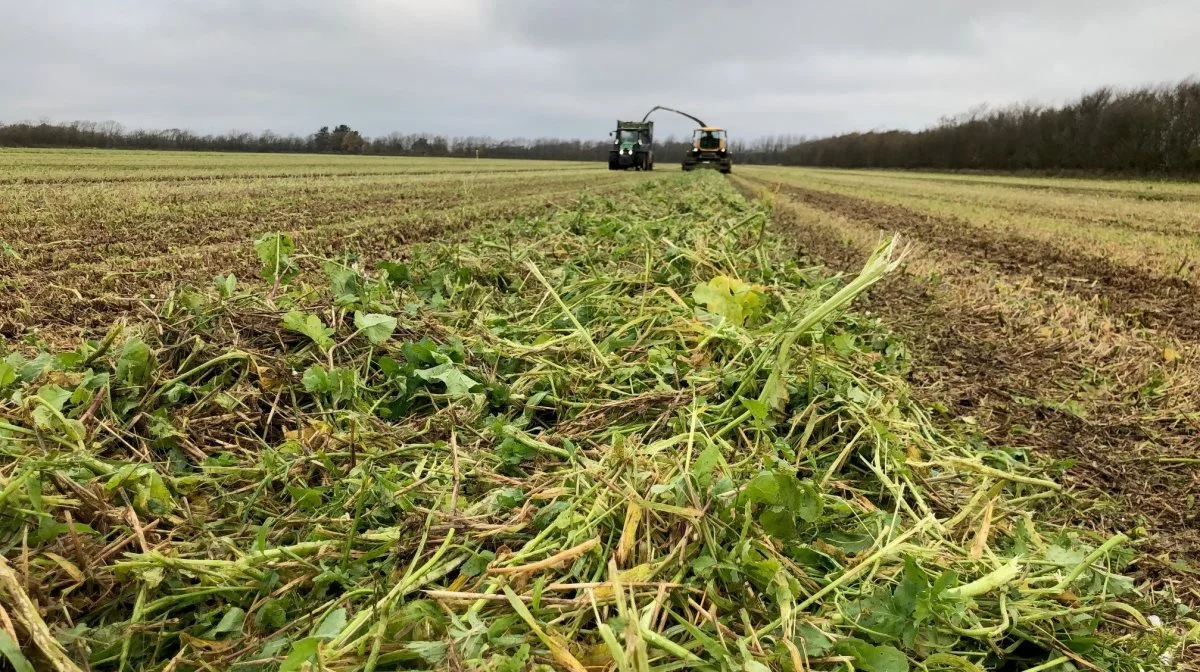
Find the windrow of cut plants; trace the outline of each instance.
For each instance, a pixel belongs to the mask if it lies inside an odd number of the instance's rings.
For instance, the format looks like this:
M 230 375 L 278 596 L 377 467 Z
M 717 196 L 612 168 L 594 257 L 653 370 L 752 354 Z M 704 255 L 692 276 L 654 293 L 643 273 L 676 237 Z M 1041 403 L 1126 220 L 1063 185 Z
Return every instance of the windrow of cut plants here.
M 647 180 L 617 197 L 587 197 L 554 215 L 484 226 L 462 241 L 414 245 L 407 262 L 365 266 L 351 252 L 333 260 L 308 257 L 287 235 L 266 235 L 256 243 L 262 278 L 218 277 L 213 288 L 184 288 L 146 305 L 156 317 L 115 323 L 106 337 L 66 352 L 33 354 L 34 344 L 13 344 L 0 366 L 0 653 L 16 670 L 674 670 L 1151 669 L 1176 645 L 1170 633 L 1153 625 L 1138 586 L 1120 573 L 1134 553 L 1123 534 L 1109 539 L 1049 524 L 1047 512 L 1071 501 L 1021 454 L 939 432 L 903 382 L 904 350 L 876 321 L 848 310 L 853 300 L 901 261 L 896 241 L 884 241 L 857 278 L 832 278 L 798 266 L 769 228 L 767 206 L 748 202 L 715 173 Z

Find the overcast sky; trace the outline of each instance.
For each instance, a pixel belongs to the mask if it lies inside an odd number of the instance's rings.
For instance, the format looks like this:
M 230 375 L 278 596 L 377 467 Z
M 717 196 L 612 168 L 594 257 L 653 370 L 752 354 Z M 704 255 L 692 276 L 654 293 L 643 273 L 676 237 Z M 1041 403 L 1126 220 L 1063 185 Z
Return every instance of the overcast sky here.
M 1169 83 L 1200 72 L 1200 1 L 1191 0 L 843 0 L 837 3 L 763 0 L 0 0 L 0 120 L 116 120 L 128 126 L 222 132 L 232 129 L 307 134 L 320 125 L 346 123 L 369 135 L 423 131 L 455 135 L 605 137 L 615 118 L 637 118 L 655 103 L 679 107 L 746 138 L 772 133 L 819 134 L 887 127 L 919 128 L 983 102 L 1061 101 L 1103 84 Z M 690 122 L 660 117 L 666 132 L 687 133 Z

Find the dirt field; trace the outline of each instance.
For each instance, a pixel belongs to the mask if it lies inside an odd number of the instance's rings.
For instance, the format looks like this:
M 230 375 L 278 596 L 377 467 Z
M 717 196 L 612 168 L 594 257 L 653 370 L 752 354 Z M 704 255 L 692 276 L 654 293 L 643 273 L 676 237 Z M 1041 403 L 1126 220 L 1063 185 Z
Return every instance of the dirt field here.
M 1155 561 L 1189 575 L 1200 556 L 1200 531 L 1194 493 L 1200 482 L 1197 417 L 1200 399 L 1200 281 L 1195 262 L 1200 241 L 1200 186 L 1159 182 L 1070 180 L 744 167 L 735 179 L 745 194 L 774 198 L 778 224 L 791 230 L 800 253 L 841 270 L 854 270 L 883 233 L 900 232 L 914 246 L 905 271 L 872 297 L 872 309 L 905 334 L 912 349 L 912 377 L 927 398 L 942 405 L 948 417 L 968 417 L 990 439 L 1061 460 L 1065 478 L 1079 486 L 1078 515 L 1101 526 L 1132 527 L 1144 533 Z

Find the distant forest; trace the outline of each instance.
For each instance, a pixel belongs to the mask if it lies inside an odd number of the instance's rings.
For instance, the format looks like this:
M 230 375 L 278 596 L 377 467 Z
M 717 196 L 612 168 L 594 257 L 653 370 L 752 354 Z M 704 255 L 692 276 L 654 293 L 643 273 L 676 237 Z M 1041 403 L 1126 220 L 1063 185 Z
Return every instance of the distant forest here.
M 944 169 L 949 170 L 1044 171 L 1073 170 L 1200 175 L 1200 81 L 1186 80 L 1174 85 L 1128 89 L 1102 88 L 1061 106 L 1023 104 L 994 109 L 983 107 L 919 131 L 870 131 L 816 139 L 787 135 L 744 140 L 732 129 L 735 161 L 747 163 L 864 168 Z M 499 140 L 487 137 L 449 137 L 424 133 L 366 138 L 348 125 L 325 127 L 306 137 L 265 132 L 200 135 L 184 130 L 129 130 L 114 122 L 0 124 L 0 147 L 87 147 L 91 148 L 257 152 L 287 152 L 573 160 L 604 160 L 611 142 L 604 136 L 588 141 L 545 138 Z M 689 145 L 685 139 L 656 139 L 656 162 L 679 162 Z

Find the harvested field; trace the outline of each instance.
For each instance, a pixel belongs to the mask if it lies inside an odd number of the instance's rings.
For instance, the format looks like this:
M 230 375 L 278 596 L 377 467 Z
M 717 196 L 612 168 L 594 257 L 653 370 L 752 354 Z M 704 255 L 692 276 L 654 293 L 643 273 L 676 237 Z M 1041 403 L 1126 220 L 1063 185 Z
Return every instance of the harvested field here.
M 574 199 L 585 188 L 598 193 L 629 183 L 637 174 L 608 175 L 587 164 L 461 160 L 84 151 L 68 152 L 5 151 L 0 156 L 5 168 L 0 183 L 0 240 L 9 252 L 0 256 L 0 335 L 11 338 L 34 329 L 44 338 L 61 341 L 104 329 L 113 313 L 127 310 L 142 294 L 163 294 L 180 283 L 208 284 L 216 274 L 248 275 L 255 261 L 249 244 L 267 230 L 291 234 L 305 252 L 321 256 L 354 248 L 373 260 L 404 256 L 404 247 L 413 242 L 460 231 L 483 221 L 534 215 Z
M 1200 484 L 1200 415 L 1200 289 L 1193 260 L 1200 241 L 1200 187 L 1176 183 L 1064 180 L 876 172 L 743 168 L 737 181 L 747 194 L 771 193 L 778 223 L 791 232 L 801 252 L 834 268 L 853 270 L 883 233 L 902 232 L 916 247 L 905 270 L 871 298 L 870 307 L 905 335 L 914 352 L 910 377 L 929 401 L 945 405 L 947 419 L 968 418 L 989 439 L 1060 461 L 1066 480 L 1077 485 L 1079 519 L 1116 529 L 1139 529 L 1145 536 L 1146 574 L 1173 581 L 1190 602 L 1200 600 L 1196 581 L 1200 564 L 1200 514 L 1193 495 Z
M 1009 670 L 1130 672 L 1191 665 L 1196 534 L 1188 490 L 1194 487 L 1195 330 L 1176 309 L 1191 297 L 1188 272 L 1164 274 L 1165 259 L 1131 265 L 1096 248 L 1084 259 L 1031 233 L 942 209 L 980 188 L 1005 203 L 997 212 L 1043 212 L 1039 194 L 1076 194 L 1086 183 L 1028 191 L 965 178 L 740 168 L 732 180 L 712 172 L 609 173 L 602 165 L 438 160 L 74 152 L 9 152 L 0 188 L 0 659 L 18 670 L 96 671 L 657 670 Z M 1186 237 L 1161 201 L 1151 200 L 1156 228 L 1135 235 Z M 926 211 L 905 183 L 941 190 Z M 1125 199 L 1127 186 L 1105 185 L 1103 198 Z

